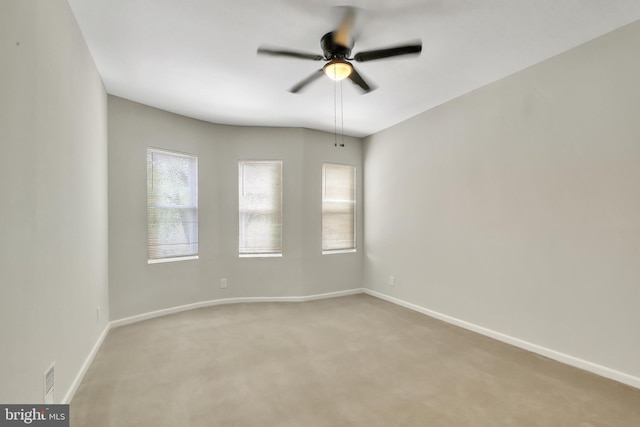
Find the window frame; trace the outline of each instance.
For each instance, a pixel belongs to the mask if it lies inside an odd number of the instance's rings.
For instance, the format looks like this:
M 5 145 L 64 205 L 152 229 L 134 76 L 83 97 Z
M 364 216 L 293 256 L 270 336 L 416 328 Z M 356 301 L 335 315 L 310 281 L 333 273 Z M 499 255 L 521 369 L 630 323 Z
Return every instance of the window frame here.
M 357 170 L 357 166 L 352 164 L 329 162 L 323 162 L 322 165 L 321 202 L 321 239 L 322 255 L 357 253 Z M 327 178 L 327 166 L 350 167 L 353 172 L 353 198 L 350 200 L 341 200 L 346 204 L 351 204 L 353 207 L 352 227 L 353 231 L 353 242 L 352 247 L 347 247 L 331 249 L 325 249 L 325 209 Z M 333 200 L 335 203 L 337 200 Z
M 238 247 L 238 254 L 239 258 L 279 258 L 283 257 L 284 251 L 284 224 L 283 220 L 284 212 L 284 162 L 281 160 L 238 160 Z M 244 190 L 243 173 L 243 166 L 248 164 L 253 165 L 266 164 L 279 165 L 280 184 L 279 187 L 279 209 L 255 210 L 242 209 L 242 198 Z M 255 252 L 243 251 L 242 243 L 244 240 L 243 232 L 244 232 L 242 217 L 245 212 L 273 214 L 279 212 L 279 250 L 274 252 L 262 251 L 259 250 Z
M 199 179 L 198 156 L 191 154 L 153 147 L 147 147 L 147 246 L 147 264 L 154 264 L 181 261 L 195 260 L 199 259 Z M 159 209 L 181 209 L 195 211 L 195 230 L 191 230 L 191 233 L 195 233 L 195 242 L 191 241 L 187 241 L 186 245 L 195 246 L 195 253 L 191 251 L 182 255 L 151 258 L 151 226 L 150 222 L 152 208 Z M 186 158 L 194 161 L 189 167 L 195 170 L 190 175 L 190 181 L 188 185 L 190 192 L 190 199 L 196 202 L 190 205 L 168 204 L 163 205 L 157 204 L 153 205 L 150 203 L 151 197 L 151 185 L 153 185 L 153 172 L 149 175 L 150 171 L 153 167 L 149 160 L 153 153 L 178 158 Z

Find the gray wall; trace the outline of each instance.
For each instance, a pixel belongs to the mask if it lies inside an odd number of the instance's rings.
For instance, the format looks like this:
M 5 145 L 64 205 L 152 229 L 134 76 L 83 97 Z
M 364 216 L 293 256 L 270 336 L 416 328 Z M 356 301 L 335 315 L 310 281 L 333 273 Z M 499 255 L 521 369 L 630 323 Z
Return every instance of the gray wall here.
M 366 257 L 364 263 L 364 282 L 366 287 L 440 313 L 640 378 L 640 161 L 640 56 L 638 50 L 640 23 L 636 23 L 459 98 L 368 138 L 365 143 L 365 179 Z M 396 287 L 388 286 L 388 275 L 395 275 Z
M 362 140 L 349 137 L 345 148 L 334 148 L 333 134 L 301 129 L 223 126 L 191 119 L 111 96 L 108 101 L 109 127 L 109 257 L 111 314 L 113 320 L 192 303 L 236 297 L 266 297 L 305 296 L 358 288 L 362 282 L 362 244 L 357 254 L 321 255 L 321 163 L 326 161 L 356 164 L 358 172 L 358 193 L 362 202 Z M 199 260 L 147 265 L 146 248 L 146 150 L 150 146 L 198 155 L 199 174 Z M 284 256 L 280 258 L 238 258 L 238 197 L 237 162 L 248 159 L 278 159 L 284 162 L 283 222 Z M 362 209 L 358 210 L 359 237 L 362 237 Z M 220 278 L 228 278 L 228 289 L 220 289 Z
M 0 139 L 3 148 L 0 157 L 0 376 L 0 403 L 43 402 L 43 371 L 56 361 L 56 402 L 60 402 L 104 328 L 109 317 L 108 297 L 107 186 L 107 99 L 102 83 L 66 0 L 2 0 L 0 6 Z M 102 316 L 98 322 L 96 310 L 99 305 Z

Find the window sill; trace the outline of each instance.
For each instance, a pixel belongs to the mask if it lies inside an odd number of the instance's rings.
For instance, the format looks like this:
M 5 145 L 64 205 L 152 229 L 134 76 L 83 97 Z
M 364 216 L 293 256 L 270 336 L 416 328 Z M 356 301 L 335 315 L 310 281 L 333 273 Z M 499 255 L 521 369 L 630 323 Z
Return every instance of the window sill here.
M 241 258 L 280 258 L 284 255 L 280 254 L 239 254 L 240 259 Z
M 352 253 L 356 253 L 356 249 L 355 248 L 353 249 L 349 249 L 329 250 L 323 250 L 322 253 L 323 255 L 340 254 Z
M 198 254 L 194 256 L 175 257 L 171 258 L 153 259 L 148 259 L 147 263 L 150 264 L 154 264 L 165 263 L 181 261 L 195 260 L 199 259 L 199 258 Z

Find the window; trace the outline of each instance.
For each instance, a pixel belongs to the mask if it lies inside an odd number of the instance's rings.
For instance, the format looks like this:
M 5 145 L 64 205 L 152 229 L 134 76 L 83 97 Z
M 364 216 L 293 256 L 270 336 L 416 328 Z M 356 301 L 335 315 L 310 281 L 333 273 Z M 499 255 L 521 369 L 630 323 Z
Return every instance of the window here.
M 198 181 L 197 158 L 193 156 L 147 148 L 147 195 L 148 263 L 198 258 Z
M 241 257 L 272 256 L 282 256 L 282 161 L 239 161 L 239 253 Z
M 355 166 L 325 163 L 322 170 L 322 246 L 323 254 L 346 252 L 354 252 L 356 248 L 356 230 L 355 226 L 356 210 L 356 188 L 355 184 L 356 170 Z

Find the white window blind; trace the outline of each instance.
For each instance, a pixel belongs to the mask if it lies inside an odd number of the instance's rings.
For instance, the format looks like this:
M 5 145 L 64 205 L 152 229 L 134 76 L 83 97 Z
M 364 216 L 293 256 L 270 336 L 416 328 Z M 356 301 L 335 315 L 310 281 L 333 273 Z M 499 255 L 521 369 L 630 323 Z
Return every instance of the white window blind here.
M 282 256 L 282 161 L 239 161 L 239 256 Z
M 322 247 L 323 253 L 355 251 L 356 247 L 356 229 L 355 225 L 356 213 L 356 166 L 325 163 L 322 170 Z
M 198 181 L 197 158 L 193 156 L 147 148 L 147 198 L 148 258 L 150 262 L 186 257 L 193 257 L 198 255 Z

